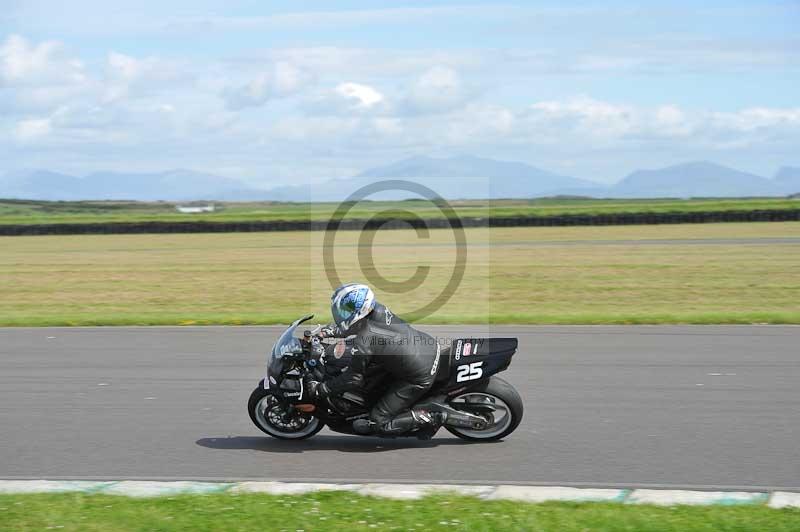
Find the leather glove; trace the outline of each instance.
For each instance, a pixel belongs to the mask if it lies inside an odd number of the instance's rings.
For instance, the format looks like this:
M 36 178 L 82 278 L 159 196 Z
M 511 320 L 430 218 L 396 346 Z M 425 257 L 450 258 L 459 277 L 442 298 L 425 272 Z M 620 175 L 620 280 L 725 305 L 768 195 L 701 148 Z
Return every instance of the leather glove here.
M 319 335 L 324 338 L 328 338 L 337 337 L 338 333 L 338 328 L 334 325 L 326 325 L 320 330 Z

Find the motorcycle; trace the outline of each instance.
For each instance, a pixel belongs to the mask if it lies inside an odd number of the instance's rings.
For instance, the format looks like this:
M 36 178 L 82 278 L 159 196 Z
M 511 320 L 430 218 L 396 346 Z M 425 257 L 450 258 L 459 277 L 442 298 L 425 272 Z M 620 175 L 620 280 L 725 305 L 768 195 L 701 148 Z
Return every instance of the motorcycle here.
M 295 330 L 314 315 L 307 315 L 292 323 L 282 334 L 274 345 L 269 357 L 267 373 L 250 395 L 247 408 L 252 421 L 263 432 L 278 439 L 299 440 L 311 437 L 327 426 L 334 432 L 355 435 L 352 426 L 354 420 L 368 417 L 370 407 L 383 393 L 390 376 L 382 372 L 379 364 L 369 368 L 364 389 L 358 393 L 347 392 L 332 398 L 328 404 L 315 404 L 308 396 L 305 383 L 309 380 L 324 381 L 345 369 L 349 362 L 351 341 L 341 339 L 332 344 L 325 344 L 318 327 L 313 331 L 306 330 L 302 338 L 295 337 Z M 520 423 L 523 415 L 523 403 L 516 389 L 495 374 L 508 368 L 518 345 L 517 338 L 466 338 L 454 340 L 450 346 L 439 349 L 433 371 L 437 374 L 430 390 L 411 408 L 442 413 L 443 427 L 458 438 L 481 442 L 499 440 L 511 434 Z M 426 427 L 425 437 L 430 438 L 441 426 Z M 391 436 L 422 436 L 418 431 Z

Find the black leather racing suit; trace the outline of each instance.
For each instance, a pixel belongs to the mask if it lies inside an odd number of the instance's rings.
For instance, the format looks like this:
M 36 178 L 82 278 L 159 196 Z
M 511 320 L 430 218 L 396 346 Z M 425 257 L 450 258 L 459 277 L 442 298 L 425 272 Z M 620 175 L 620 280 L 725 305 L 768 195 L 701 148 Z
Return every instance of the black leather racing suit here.
M 413 328 L 380 303 L 376 303 L 375 309 L 350 330 L 347 335 L 355 334 L 352 362 L 349 368 L 338 376 L 325 382 L 325 386 L 331 395 L 356 390 L 363 386 L 368 366 L 379 365 L 393 377 L 393 381 L 370 411 L 370 418 L 385 432 L 404 431 L 410 427 L 406 422 L 393 427 L 391 421 L 406 410 L 430 389 L 434 381 L 439 362 L 440 350 L 436 340 L 429 335 Z

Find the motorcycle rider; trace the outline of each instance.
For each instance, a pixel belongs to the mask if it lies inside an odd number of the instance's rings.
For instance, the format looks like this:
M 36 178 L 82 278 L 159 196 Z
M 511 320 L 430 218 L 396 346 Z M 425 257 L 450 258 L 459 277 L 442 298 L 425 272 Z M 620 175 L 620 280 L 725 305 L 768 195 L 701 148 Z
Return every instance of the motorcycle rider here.
M 392 376 L 393 380 L 383 395 L 372 408 L 368 419 L 356 419 L 353 424 L 354 431 L 363 434 L 378 432 L 385 434 L 398 434 L 436 426 L 443 421 L 438 414 L 434 418 L 428 411 L 409 408 L 429 390 L 434 382 L 440 359 L 440 347 L 433 337 L 415 329 L 392 313 L 388 308 L 376 301 L 373 291 L 365 284 L 350 283 L 341 286 L 334 291 L 331 300 L 331 309 L 335 325 L 323 328 L 323 336 L 344 338 L 355 334 L 351 365 L 339 375 L 322 383 L 312 381 L 309 385 L 312 397 L 319 403 L 329 401 L 330 397 L 348 391 L 356 391 L 364 386 L 368 367 L 379 365 Z

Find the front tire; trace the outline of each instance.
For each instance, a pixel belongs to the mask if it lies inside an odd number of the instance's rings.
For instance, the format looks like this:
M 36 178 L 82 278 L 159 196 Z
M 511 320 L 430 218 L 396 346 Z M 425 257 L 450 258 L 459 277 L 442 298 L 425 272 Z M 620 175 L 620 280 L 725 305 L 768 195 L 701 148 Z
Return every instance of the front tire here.
M 504 380 L 496 376 L 492 376 L 487 382 L 480 386 L 471 389 L 457 396 L 450 400 L 450 405 L 458 410 L 461 404 L 464 410 L 469 410 L 468 403 L 473 402 L 478 404 L 491 406 L 495 409 L 492 415 L 493 423 L 484 429 L 479 430 L 445 426 L 448 431 L 458 437 L 465 440 L 486 442 L 499 440 L 512 433 L 522 420 L 524 410 L 522 401 L 516 390 Z
M 278 400 L 270 390 L 264 390 L 262 381 L 256 389 L 251 393 L 248 403 L 248 412 L 253 423 L 263 432 L 275 438 L 285 440 L 300 440 L 309 438 L 319 432 L 325 426 L 318 418 L 295 412 L 287 419 L 285 406 Z

